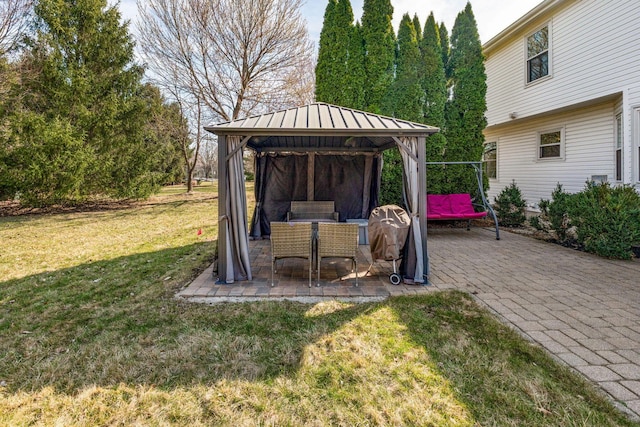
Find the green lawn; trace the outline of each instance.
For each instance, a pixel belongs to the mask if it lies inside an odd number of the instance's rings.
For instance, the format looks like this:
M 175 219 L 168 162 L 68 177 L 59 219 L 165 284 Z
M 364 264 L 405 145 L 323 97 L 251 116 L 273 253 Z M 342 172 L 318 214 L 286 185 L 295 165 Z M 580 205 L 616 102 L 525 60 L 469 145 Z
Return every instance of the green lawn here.
M 182 188 L 168 188 L 149 201 L 124 208 L 96 212 L 0 217 L 0 425 L 267 425 L 600 426 L 633 425 L 586 382 L 554 362 L 540 349 L 526 342 L 461 293 L 435 293 L 427 296 L 394 298 L 378 303 L 354 304 L 327 302 L 311 305 L 277 301 L 209 306 L 183 303 L 172 296 L 211 262 L 215 246 L 217 211 L 216 187 L 198 187 L 195 195 L 185 195 Z

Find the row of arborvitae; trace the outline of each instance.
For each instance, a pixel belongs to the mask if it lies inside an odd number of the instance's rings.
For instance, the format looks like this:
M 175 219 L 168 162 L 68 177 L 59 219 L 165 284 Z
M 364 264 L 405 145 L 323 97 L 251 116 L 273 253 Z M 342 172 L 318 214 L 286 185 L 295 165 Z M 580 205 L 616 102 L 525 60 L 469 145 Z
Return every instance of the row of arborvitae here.
M 551 200 L 540 200 L 541 215 L 530 218 L 530 224 L 538 230 L 554 233 L 559 244 L 576 244 L 586 251 L 609 258 L 628 259 L 632 257 L 632 247 L 640 245 L 640 195 L 631 186 L 612 186 L 608 183 L 587 182 L 584 190 L 575 194 L 566 193 L 559 183 L 553 192 Z M 501 225 L 506 226 L 522 226 L 525 221 L 524 209 L 525 203 L 517 186 L 514 182 L 506 188 L 495 198 L 495 209 Z
M 389 0 L 364 0 L 361 21 L 355 22 L 350 0 L 329 0 L 325 12 L 322 31 L 320 35 L 315 90 L 316 100 L 346 107 L 439 127 L 441 132 L 428 137 L 426 148 L 427 162 L 444 162 L 479 161 L 482 157 L 484 138 L 482 131 L 486 126 L 486 76 L 481 44 L 474 15 L 470 3 L 457 15 L 450 36 L 444 23 L 437 24 L 432 12 L 423 27 L 417 15 L 404 14 L 396 35 L 392 26 L 394 8 Z M 449 167 L 436 165 L 428 167 L 429 193 L 444 194 L 476 191 L 477 183 L 473 169 L 469 167 Z M 403 161 L 398 148 L 384 151 L 379 203 L 403 205 Z

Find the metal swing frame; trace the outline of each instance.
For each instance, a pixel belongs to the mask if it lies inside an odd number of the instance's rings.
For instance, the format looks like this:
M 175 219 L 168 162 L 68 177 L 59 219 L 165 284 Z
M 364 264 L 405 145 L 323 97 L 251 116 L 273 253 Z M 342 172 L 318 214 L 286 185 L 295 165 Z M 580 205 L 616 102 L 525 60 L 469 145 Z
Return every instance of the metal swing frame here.
M 426 162 L 426 166 L 433 165 L 469 165 L 473 167 L 475 171 L 478 184 L 478 192 L 482 201 L 482 204 L 486 211 L 490 214 L 494 221 L 496 234 L 496 240 L 500 240 L 499 229 L 497 217 L 494 210 L 486 198 L 483 186 L 483 180 L 482 161 L 453 161 L 449 162 Z

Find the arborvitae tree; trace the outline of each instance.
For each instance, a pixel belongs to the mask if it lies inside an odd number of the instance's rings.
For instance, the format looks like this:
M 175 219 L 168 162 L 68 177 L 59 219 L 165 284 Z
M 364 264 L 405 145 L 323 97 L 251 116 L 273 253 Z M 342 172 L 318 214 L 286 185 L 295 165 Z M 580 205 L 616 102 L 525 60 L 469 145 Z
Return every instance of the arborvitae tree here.
M 346 60 L 346 57 L 339 58 L 336 62 L 336 53 L 337 48 L 336 43 L 337 36 L 336 21 L 335 17 L 338 0 L 329 0 L 325 11 L 322 29 L 320 35 L 319 42 L 318 59 L 316 64 L 315 73 L 316 78 L 315 93 L 316 101 L 320 102 L 335 103 L 335 86 L 333 82 L 338 79 L 341 73 L 336 69 L 336 63 L 342 60 Z
M 420 44 L 421 60 L 421 65 L 423 76 L 422 85 L 424 92 L 424 107 L 423 105 L 424 117 L 423 122 L 429 125 L 435 126 L 440 128 L 444 128 L 444 112 L 447 95 L 445 74 L 442 59 L 442 54 L 441 43 L 437 24 L 436 23 L 432 12 L 428 18 L 424 28 L 424 33 Z
M 423 118 L 423 94 L 421 82 L 419 76 L 420 62 L 421 56 L 418 44 L 417 37 L 413 22 L 407 13 L 403 17 L 399 27 L 398 34 L 396 68 L 395 78 L 390 90 L 387 103 L 392 109 L 393 116 L 399 118 L 416 122 L 421 122 Z
M 362 35 L 362 28 L 357 21 L 351 31 L 351 36 L 349 40 L 349 49 L 347 63 L 347 84 L 344 91 L 345 101 L 344 106 L 361 110 L 365 110 L 366 107 L 365 102 L 365 75 L 364 60 L 365 56 L 364 41 Z
M 470 3 L 467 3 L 465 10 L 458 14 L 451 35 L 451 49 L 449 61 L 451 65 L 451 84 L 452 96 L 446 107 L 446 130 L 445 134 L 447 141 L 445 156 L 445 161 L 480 161 L 482 156 L 484 139 L 483 131 L 486 126 L 485 112 L 486 108 L 486 77 L 482 49 L 475 20 Z M 448 178 L 452 185 L 450 192 L 464 192 L 475 193 L 477 189 L 477 181 L 473 170 L 469 167 L 449 168 Z
M 344 106 L 350 103 L 351 94 L 345 89 L 351 84 L 349 65 L 349 52 L 351 40 L 354 35 L 353 22 L 354 18 L 352 8 L 349 0 L 329 0 L 325 13 L 323 27 L 320 37 L 318 59 L 316 70 L 316 100 Z
M 428 136 L 426 147 L 426 156 L 428 162 L 442 162 L 444 158 L 444 152 L 446 140 L 443 134 L 445 122 L 444 115 L 447 93 L 444 66 L 442 62 L 442 50 L 438 27 L 432 12 L 426 21 L 423 35 L 420 45 L 421 54 L 422 86 L 424 93 L 424 103 L 423 108 L 424 116 L 422 122 L 440 128 L 442 132 Z M 427 190 L 435 194 L 443 192 L 444 172 L 445 167 L 438 165 L 428 167 L 428 174 L 429 180 Z
M 449 38 L 448 31 L 444 23 L 445 22 L 441 22 L 438 30 L 439 32 L 440 41 L 442 57 L 442 61 L 445 68 L 445 75 L 447 79 L 450 77 L 449 70 L 449 65 L 450 43 Z
M 392 23 L 393 8 L 389 0 L 364 0 L 362 22 L 362 31 L 366 55 L 365 60 L 365 100 L 366 110 L 375 113 L 389 114 L 389 111 L 383 111 L 384 100 L 393 81 L 395 42 L 395 38 Z
M 420 43 L 422 38 L 422 27 L 419 18 L 417 14 L 414 14 L 413 21 L 414 28 L 416 32 L 416 36 L 418 41 L 418 43 Z
M 34 7 L 34 34 L 25 53 L 22 79 L 23 107 L 36 115 L 25 115 L 20 122 L 35 132 L 44 132 L 42 121 L 54 125 L 53 131 L 43 134 L 43 141 L 49 138 L 48 150 L 62 149 L 68 159 L 65 167 L 79 177 L 80 170 L 87 177 L 79 190 L 68 192 L 68 198 L 74 200 L 89 194 L 106 194 L 117 197 L 145 197 L 158 187 L 151 174 L 153 152 L 149 152 L 144 140 L 144 126 L 147 114 L 140 92 L 143 69 L 134 63 L 133 43 L 126 24 L 122 24 L 120 13 L 116 6 L 108 6 L 106 0 L 70 0 L 64 1 L 40 0 Z M 48 200 L 65 199 L 63 188 L 60 193 Z M 69 156 L 69 151 L 82 148 L 82 154 Z M 25 147 L 38 141 L 37 134 L 33 136 Z M 69 163 L 76 158 L 83 163 L 76 166 Z
M 385 104 L 394 117 L 417 122 L 421 121 L 423 117 L 422 110 L 422 99 L 423 93 L 419 76 L 420 54 L 416 33 L 413 22 L 408 14 L 405 14 L 399 26 L 398 35 L 396 69 L 396 76 L 387 96 Z M 398 149 L 385 150 L 381 186 L 381 199 L 384 204 L 403 204 L 402 190 L 403 186 L 403 163 Z

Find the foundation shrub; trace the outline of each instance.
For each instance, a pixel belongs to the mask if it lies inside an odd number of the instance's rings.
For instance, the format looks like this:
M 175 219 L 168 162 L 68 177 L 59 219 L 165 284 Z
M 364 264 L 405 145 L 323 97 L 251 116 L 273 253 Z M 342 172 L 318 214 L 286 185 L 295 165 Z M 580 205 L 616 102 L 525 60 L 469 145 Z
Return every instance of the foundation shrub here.
M 501 226 L 512 227 L 520 227 L 525 223 L 526 219 L 525 211 L 526 203 L 522 196 L 522 194 L 514 180 L 510 185 L 504 188 L 495 198 L 494 208 L 500 224 Z
M 545 231 L 548 229 L 541 219 L 540 216 L 536 215 L 529 218 L 529 222 L 530 226 L 531 226 L 537 230 L 541 231 Z
M 569 241 L 569 231 L 572 226 L 568 213 L 568 206 L 573 195 L 568 193 L 563 190 L 562 185 L 558 183 L 552 194 L 551 200 L 541 200 L 539 204 L 541 211 L 539 223 L 542 228 L 548 228 L 555 232 L 557 239 L 562 243 Z
M 570 197 L 567 204 L 567 211 L 571 224 L 575 226 L 578 242 L 584 246 L 585 251 L 609 258 L 630 259 L 632 255 L 631 246 L 640 242 L 640 195 L 631 186 L 611 186 L 607 183 L 599 184 L 592 182 L 587 182 L 585 190 Z

